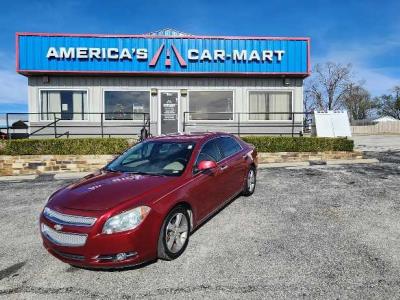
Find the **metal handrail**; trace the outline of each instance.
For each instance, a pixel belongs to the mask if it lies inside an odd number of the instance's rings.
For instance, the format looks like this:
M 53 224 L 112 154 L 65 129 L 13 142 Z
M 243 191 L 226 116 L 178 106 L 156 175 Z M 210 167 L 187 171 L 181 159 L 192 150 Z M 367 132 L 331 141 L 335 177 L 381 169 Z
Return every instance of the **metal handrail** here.
M 87 136 L 94 135 L 101 135 L 101 137 L 108 136 L 123 135 L 119 133 L 105 133 L 104 128 L 120 128 L 125 127 L 146 129 L 149 136 L 151 128 L 150 115 L 149 113 L 135 112 L 124 113 L 118 112 L 94 112 L 76 113 L 48 112 L 44 114 L 53 118 L 50 123 L 45 124 L 39 128 L 28 134 L 28 136 L 36 136 L 49 135 L 40 133 L 46 128 L 54 127 L 54 137 L 57 138 L 62 136 L 79 135 L 77 136 L 83 135 Z M 89 121 L 83 119 L 87 116 L 94 115 L 100 116 L 100 126 L 96 125 L 97 126 L 75 123 L 63 123 L 63 121 L 71 121 L 74 115 L 82 116 L 82 122 Z M 100 133 L 73 133 L 69 131 L 62 134 L 57 134 L 57 128 L 88 128 L 90 127 L 96 128 L 100 127 Z M 10 118 L 14 116 L 27 116 L 29 120 L 31 116 L 43 115 L 44 113 L 36 112 L 34 113 L 6 113 L 6 126 L 8 139 L 11 139 L 10 124 Z M 111 124 L 108 122 L 113 122 L 118 121 L 124 122 L 124 124 Z M 68 115 L 71 119 L 66 119 L 62 117 L 63 114 Z M 25 123 L 29 123 L 26 117 L 22 121 Z M 38 122 L 43 122 L 43 120 L 39 120 Z M 138 120 L 141 124 L 137 124 Z M 138 133 L 134 133 L 134 135 L 138 135 Z M 126 121 L 133 121 L 131 123 Z
M 68 130 L 67 132 L 60 134 L 57 135 L 56 138 L 59 138 L 63 136 L 67 136 L 68 139 L 69 137 L 70 133 Z
M 200 119 L 198 120 L 189 119 L 189 121 L 187 117 L 196 114 L 217 115 L 232 115 L 232 118 L 228 120 L 223 120 L 224 122 L 219 124 L 218 127 L 227 128 L 233 128 L 232 124 L 236 124 L 236 134 L 240 136 L 242 134 L 241 129 L 244 128 L 251 128 L 255 126 L 246 124 L 247 123 L 257 122 L 257 127 L 262 128 L 291 128 L 290 135 L 295 136 L 295 129 L 301 127 L 297 124 L 301 123 L 302 130 L 298 134 L 303 136 L 304 126 L 305 120 L 309 120 L 309 116 L 313 114 L 313 112 L 244 112 L 201 112 L 187 111 L 183 113 L 183 122 L 182 126 L 184 133 L 187 127 L 194 126 L 201 126 L 204 124 L 195 121 L 204 121 Z M 263 123 L 259 121 L 282 121 L 280 120 L 255 120 L 247 119 L 245 123 L 241 117 L 243 115 L 289 115 L 289 118 L 285 121 L 290 121 L 290 123 L 272 124 L 268 122 Z M 265 134 L 276 135 L 282 135 L 282 132 L 275 132 L 269 131 Z M 295 115 L 302 115 L 304 120 L 295 120 Z M 221 121 L 221 119 L 215 118 L 217 119 L 209 119 L 205 121 Z
M 94 135 L 104 137 L 112 136 L 131 135 L 142 137 L 142 132 L 146 132 L 145 136 L 151 136 L 151 122 L 149 113 L 139 113 L 135 112 L 124 114 L 117 112 L 113 112 L 107 113 L 103 112 L 67 113 L 67 117 L 73 118 L 73 115 L 77 114 L 88 120 L 78 120 L 81 122 L 67 122 L 72 120 L 65 120 L 60 112 L 49 112 L 48 116 L 52 116 L 53 120 L 48 120 L 47 124 L 40 124 L 40 121 L 32 126 L 33 120 L 30 124 L 26 119 L 33 119 L 29 116 L 36 115 L 43 115 L 39 112 L 37 113 L 6 113 L 7 129 L 7 137 L 11 139 L 10 126 L 10 117 L 17 116 L 24 116 L 24 122 L 28 124 L 31 128 L 40 126 L 40 128 L 34 130 L 27 136 L 47 136 L 52 133 L 55 138 L 67 136 L 89 136 Z M 218 127 L 225 128 L 229 131 L 238 135 L 242 135 L 246 128 L 259 127 L 259 134 L 281 135 L 288 134 L 293 136 L 296 134 L 302 135 L 309 128 L 310 116 L 313 112 L 235 112 L 231 113 L 227 112 L 209 112 L 185 111 L 183 113 L 182 128 L 184 133 L 190 127 L 196 126 L 197 127 L 208 126 L 208 130 L 211 122 L 215 121 L 219 123 Z M 270 119 L 266 116 L 281 115 L 287 115 L 286 122 L 272 122 L 275 120 L 251 120 L 251 118 L 244 118 L 245 115 L 249 116 L 256 115 L 265 115 L 266 119 Z M 194 120 L 189 117 L 198 114 L 214 115 L 216 119 L 205 122 L 195 122 L 200 120 Z M 96 118 L 98 123 L 90 123 L 88 116 L 97 114 L 101 118 Z M 136 128 L 135 132 L 118 132 L 117 128 Z M 231 116 L 230 120 L 224 120 L 224 122 L 219 122 L 222 119 L 217 115 L 227 115 Z M 277 132 L 277 127 L 282 128 L 287 128 L 286 132 Z M 80 130 L 79 128 L 99 128 L 97 130 Z M 45 128 L 54 128 L 53 132 L 44 131 Z M 111 115 L 119 115 L 117 120 Z M 56 131 L 66 131 L 60 134 Z M 304 117 L 296 117 L 300 115 Z M 112 130 L 104 130 L 108 128 Z M 121 121 L 120 117 L 124 118 Z M 72 129 L 77 128 L 77 130 Z
M 29 133 L 29 136 L 31 136 L 37 133 L 38 132 L 42 131 L 43 129 L 48 128 L 52 126 L 54 127 L 54 137 L 57 138 L 57 121 L 58 123 L 61 119 L 60 118 L 56 118 L 54 114 L 54 121 L 43 126 L 31 133 Z

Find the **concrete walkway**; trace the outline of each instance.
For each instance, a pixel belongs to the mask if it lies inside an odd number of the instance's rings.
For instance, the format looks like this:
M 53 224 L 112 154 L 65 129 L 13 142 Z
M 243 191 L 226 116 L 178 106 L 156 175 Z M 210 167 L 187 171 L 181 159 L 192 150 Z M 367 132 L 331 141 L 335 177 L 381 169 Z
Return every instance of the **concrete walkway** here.
M 355 143 L 355 149 L 363 151 L 385 152 L 390 151 L 400 151 L 400 135 L 368 135 L 364 136 L 353 136 L 352 138 Z

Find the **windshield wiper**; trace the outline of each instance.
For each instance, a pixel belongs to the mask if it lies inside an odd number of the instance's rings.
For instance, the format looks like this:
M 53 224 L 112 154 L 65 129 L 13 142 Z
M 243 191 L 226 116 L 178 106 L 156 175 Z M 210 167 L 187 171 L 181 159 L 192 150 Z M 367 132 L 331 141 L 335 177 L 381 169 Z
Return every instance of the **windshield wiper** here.
M 114 169 L 110 167 L 105 168 L 106 171 L 111 172 L 121 172 L 118 170 Z
M 147 172 L 137 171 L 131 171 L 133 172 L 128 172 L 126 173 L 138 175 L 143 175 L 158 176 L 165 176 L 164 174 L 154 173 Z

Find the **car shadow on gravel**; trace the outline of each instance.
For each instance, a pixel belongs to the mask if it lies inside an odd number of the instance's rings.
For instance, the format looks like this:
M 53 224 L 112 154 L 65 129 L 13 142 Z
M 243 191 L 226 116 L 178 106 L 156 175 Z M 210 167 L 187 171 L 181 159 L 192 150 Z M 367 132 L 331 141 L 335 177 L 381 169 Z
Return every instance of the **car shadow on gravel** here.
M 144 268 L 157 262 L 158 260 L 159 259 L 155 259 L 153 260 L 135 265 L 130 266 L 118 267 L 103 268 L 101 267 L 95 268 L 91 267 L 87 267 L 70 265 L 70 266 L 66 271 L 66 272 L 71 273 L 81 270 L 93 271 L 102 272 L 117 272 L 130 271 L 139 269 Z
M 24 261 L 12 265 L 2 270 L 0 270 L 0 281 L 5 278 L 9 277 L 10 276 L 18 276 L 18 273 L 17 273 L 26 263 L 26 261 Z
M 215 217 L 222 211 L 234 202 L 234 201 L 242 196 L 241 192 L 240 194 L 239 194 L 219 208 L 203 221 L 203 223 L 201 224 L 192 231 L 190 235 L 192 235 L 196 233 L 196 232 L 210 221 Z

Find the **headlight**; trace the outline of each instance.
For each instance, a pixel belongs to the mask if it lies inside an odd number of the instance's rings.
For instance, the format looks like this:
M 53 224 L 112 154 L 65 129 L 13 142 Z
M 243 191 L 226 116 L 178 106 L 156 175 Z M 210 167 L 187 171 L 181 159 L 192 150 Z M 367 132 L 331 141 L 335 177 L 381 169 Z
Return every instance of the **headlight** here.
M 122 213 L 112 217 L 108 219 L 103 227 L 102 232 L 106 234 L 111 234 L 116 232 L 120 232 L 134 229 L 143 221 L 150 211 L 150 208 L 146 206 L 142 206 Z

